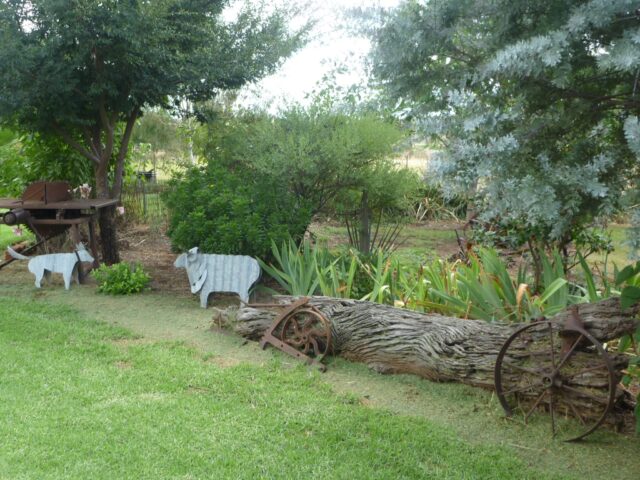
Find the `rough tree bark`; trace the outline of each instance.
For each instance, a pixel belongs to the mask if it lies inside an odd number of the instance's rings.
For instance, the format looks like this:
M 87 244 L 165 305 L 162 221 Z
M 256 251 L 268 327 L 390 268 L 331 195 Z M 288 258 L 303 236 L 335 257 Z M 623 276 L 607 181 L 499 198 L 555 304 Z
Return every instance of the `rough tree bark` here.
M 499 324 L 419 313 L 369 302 L 321 297 L 313 297 L 309 302 L 319 309 L 331 323 L 334 353 L 350 360 L 364 363 L 380 373 L 412 373 L 431 380 L 442 381 L 455 381 L 479 387 L 492 389 L 494 384 L 494 368 L 497 355 L 505 341 L 521 324 Z M 606 342 L 634 331 L 639 324 L 635 318 L 638 308 L 621 311 L 618 299 L 609 299 L 597 303 L 578 305 L 578 312 L 584 323 L 585 328 L 600 342 Z M 278 311 L 247 306 L 240 309 L 233 327 L 236 333 L 257 341 L 271 324 Z M 615 369 L 622 370 L 626 365 L 626 360 L 619 355 L 611 354 Z M 562 324 L 571 313 L 566 311 L 554 317 L 553 321 Z M 577 361 L 586 363 L 590 360 L 586 354 L 578 354 Z M 292 297 L 277 297 L 281 303 L 291 303 Z

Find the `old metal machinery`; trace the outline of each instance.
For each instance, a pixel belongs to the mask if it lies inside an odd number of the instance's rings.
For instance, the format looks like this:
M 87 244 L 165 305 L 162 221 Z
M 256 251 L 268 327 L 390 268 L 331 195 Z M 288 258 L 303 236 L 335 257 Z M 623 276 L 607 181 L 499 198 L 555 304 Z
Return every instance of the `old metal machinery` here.
M 286 306 L 278 304 L 255 304 L 250 306 L 273 308 L 278 308 L 282 309 L 270 327 L 264 334 L 260 342 L 261 348 L 265 349 L 268 344 L 310 365 L 315 365 L 322 371 L 326 371 L 326 366 L 321 363 L 331 349 L 331 324 L 317 308 L 309 304 L 309 298 L 304 297 Z
M 80 242 L 79 225 L 88 224 L 90 248 L 94 258 L 97 258 L 97 247 L 95 237 L 95 220 L 100 209 L 113 206 L 118 203 L 118 199 L 72 199 L 71 188 L 68 182 L 46 182 L 42 181 L 30 184 L 25 190 L 20 198 L 0 198 L 0 209 L 9 209 L 1 217 L 4 224 L 11 226 L 24 225 L 34 232 L 40 243 L 71 230 L 75 244 Z M 8 263 L 0 264 L 0 268 Z
M 507 339 L 498 355 L 495 366 L 495 387 L 498 398 L 507 415 L 513 418 L 521 418 L 526 423 L 536 411 L 544 411 L 549 415 L 553 437 L 564 441 L 580 440 L 593 432 L 604 422 L 614 403 L 617 385 L 620 379 L 613 368 L 613 362 L 603 346 L 585 329 L 575 307 L 564 325 L 542 318 L 517 330 Z

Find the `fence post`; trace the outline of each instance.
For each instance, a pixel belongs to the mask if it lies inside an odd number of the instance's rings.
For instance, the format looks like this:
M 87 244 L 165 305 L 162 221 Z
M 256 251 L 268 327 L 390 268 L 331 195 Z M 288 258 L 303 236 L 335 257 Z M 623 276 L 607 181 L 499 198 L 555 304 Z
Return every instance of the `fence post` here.
M 143 206 L 143 215 L 146 219 L 147 213 L 147 206 L 146 189 L 145 182 L 143 182 L 142 185 Z

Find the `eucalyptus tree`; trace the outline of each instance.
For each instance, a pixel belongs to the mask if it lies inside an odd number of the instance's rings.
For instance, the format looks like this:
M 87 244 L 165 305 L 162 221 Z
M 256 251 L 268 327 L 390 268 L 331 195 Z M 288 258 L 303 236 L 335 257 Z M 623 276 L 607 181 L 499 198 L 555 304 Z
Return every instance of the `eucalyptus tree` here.
M 374 77 L 400 109 L 415 121 L 418 127 L 440 143 L 443 152 L 437 165 L 449 188 L 466 191 L 477 186 L 484 217 L 525 225 L 529 235 L 542 242 L 552 242 L 561 247 L 567 244 L 575 233 L 595 216 L 609 213 L 615 210 L 621 191 L 637 184 L 639 171 L 640 139 L 640 11 L 637 0 L 552 0 L 541 2 L 525 0 L 405 0 L 397 9 L 381 12 L 379 24 L 369 32 L 374 44 L 371 58 Z
M 102 198 L 119 197 L 122 189 L 125 161 L 134 126 L 145 108 L 166 108 L 182 100 L 197 102 L 211 98 L 222 90 L 239 87 L 272 71 L 302 43 L 306 27 L 293 31 L 288 26 L 290 12 L 263 9 L 253 3 L 238 9 L 226 10 L 229 0 L 38 0 L 1 0 L 0 5 L 0 120 L 24 130 L 58 137 L 86 158 L 93 166 L 97 196 Z M 113 225 L 114 209 L 109 209 L 100 219 L 103 258 L 108 264 L 119 260 Z

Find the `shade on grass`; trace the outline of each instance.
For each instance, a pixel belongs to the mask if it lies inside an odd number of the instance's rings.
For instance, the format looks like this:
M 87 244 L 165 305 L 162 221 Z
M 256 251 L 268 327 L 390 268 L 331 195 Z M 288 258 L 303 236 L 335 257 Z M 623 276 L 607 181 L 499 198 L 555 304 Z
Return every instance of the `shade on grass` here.
M 4 478 L 308 478 L 391 479 L 412 478 L 463 479 L 550 478 L 523 465 L 504 449 L 469 445 L 450 432 L 420 419 L 397 415 L 365 406 L 353 397 L 336 395 L 317 378 L 319 374 L 302 367 L 290 369 L 273 362 L 264 366 L 246 365 L 224 368 L 208 362 L 194 350 L 177 343 L 147 343 L 118 328 L 84 318 L 68 308 L 0 299 L 0 475 Z

